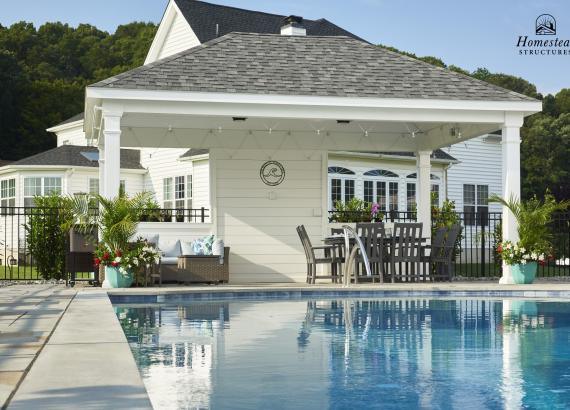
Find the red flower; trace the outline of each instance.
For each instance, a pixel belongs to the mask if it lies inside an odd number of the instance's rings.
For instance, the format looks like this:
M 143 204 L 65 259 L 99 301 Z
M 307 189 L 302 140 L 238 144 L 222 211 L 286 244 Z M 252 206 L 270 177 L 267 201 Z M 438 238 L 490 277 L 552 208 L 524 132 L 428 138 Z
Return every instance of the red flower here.
M 542 260 L 543 261 L 539 261 L 540 266 L 545 266 L 546 265 L 546 261 Z
M 101 260 L 99 258 L 95 258 L 94 261 L 94 263 L 95 267 L 99 267 L 100 263 L 101 265 Z
M 122 256 L 122 252 L 121 251 L 117 249 L 115 253 L 116 257 L 120 257 Z
M 500 243 L 497 247 L 497 251 L 498 253 L 502 253 L 503 249 L 501 244 Z
M 109 260 L 110 256 L 109 252 L 104 252 L 103 256 L 103 260 Z
M 114 261 L 110 264 L 114 267 L 120 266 L 119 265 L 119 263 L 115 261 Z

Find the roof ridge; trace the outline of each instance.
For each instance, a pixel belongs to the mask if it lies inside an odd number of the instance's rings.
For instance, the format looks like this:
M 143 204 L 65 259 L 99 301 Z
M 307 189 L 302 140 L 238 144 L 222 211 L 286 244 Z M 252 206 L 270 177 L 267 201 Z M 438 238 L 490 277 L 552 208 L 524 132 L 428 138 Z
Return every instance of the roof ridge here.
M 440 67 L 424 61 L 418 58 L 414 58 L 407 55 L 390 50 L 384 45 L 377 45 L 369 44 L 375 47 L 380 48 L 385 52 L 407 59 L 411 61 L 420 63 L 433 69 L 437 69 L 455 76 L 463 78 L 469 80 L 473 82 L 482 84 L 488 86 L 505 93 L 522 97 L 527 100 L 540 101 L 540 100 L 528 96 L 508 89 L 489 82 L 484 81 L 468 75 L 464 74 L 460 72 L 449 70 L 448 68 Z
M 238 10 L 250 13 L 254 13 L 272 16 L 285 18 L 287 15 L 265 12 L 264 11 L 252 10 L 247 9 L 233 6 L 229 6 L 220 4 L 212 3 L 199 0 L 191 0 L 191 1 L 221 8 L 229 9 Z M 310 21 L 312 22 L 317 20 L 305 19 L 304 17 L 303 20 Z M 175 0 L 175 2 L 181 1 L 179 0 Z M 320 20 L 324 19 L 322 18 L 318 20 Z

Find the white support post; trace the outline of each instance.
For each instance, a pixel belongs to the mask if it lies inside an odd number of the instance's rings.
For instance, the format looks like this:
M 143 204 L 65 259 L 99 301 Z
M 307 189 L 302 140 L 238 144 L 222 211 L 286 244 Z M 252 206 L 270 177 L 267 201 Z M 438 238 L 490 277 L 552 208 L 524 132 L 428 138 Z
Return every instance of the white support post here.
M 417 221 L 423 223 L 423 237 L 427 238 L 431 238 L 431 157 L 432 151 L 419 151 L 416 153 L 417 167 L 417 184 L 416 188 L 417 202 Z
M 502 128 L 502 181 L 503 187 L 502 197 L 508 201 L 512 196 L 517 199 L 521 198 L 520 157 L 520 128 L 523 123 L 523 115 L 516 113 L 505 113 L 505 121 Z M 514 242 L 518 241 L 518 225 L 514 216 L 506 207 L 503 207 L 502 216 L 502 240 L 509 240 Z M 514 284 L 510 265 L 503 264 L 503 274 L 499 282 L 502 284 Z
M 122 114 L 113 112 L 103 112 L 103 127 L 104 125 L 103 136 L 104 139 L 102 147 L 99 145 L 100 157 L 100 183 L 100 194 L 107 198 L 113 198 L 117 196 L 119 192 L 120 182 L 120 140 L 121 134 L 120 123 Z

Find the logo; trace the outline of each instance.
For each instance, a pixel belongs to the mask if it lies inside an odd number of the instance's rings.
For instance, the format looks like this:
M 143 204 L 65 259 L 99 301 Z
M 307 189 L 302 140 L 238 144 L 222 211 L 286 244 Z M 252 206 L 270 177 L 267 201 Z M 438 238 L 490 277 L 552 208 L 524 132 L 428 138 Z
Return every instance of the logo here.
M 261 167 L 260 172 L 260 178 L 266 185 L 271 186 L 276 186 L 282 183 L 285 178 L 285 170 L 282 164 L 276 161 L 269 161 L 264 163 Z
M 540 14 L 535 21 L 535 37 L 530 35 L 519 35 L 515 45 L 519 55 L 532 56 L 543 56 L 570 55 L 570 39 L 559 38 L 557 35 L 557 23 L 555 17 L 549 14 Z
M 552 15 L 548 14 L 543 14 L 538 16 L 536 20 L 535 31 L 536 35 L 556 35 L 556 20 Z

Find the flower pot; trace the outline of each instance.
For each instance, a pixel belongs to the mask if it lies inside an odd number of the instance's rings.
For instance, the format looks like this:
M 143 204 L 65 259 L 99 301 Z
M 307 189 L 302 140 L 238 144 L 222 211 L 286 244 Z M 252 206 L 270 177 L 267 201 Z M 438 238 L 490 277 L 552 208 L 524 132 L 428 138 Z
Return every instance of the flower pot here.
M 133 282 L 133 275 L 131 271 L 126 275 L 120 272 L 119 268 L 114 267 L 110 266 L 105 266 L 105 277 L 109 284 L 111 288 L 127 288 L 131 286 Z
M 537 269 L 537 262 L 530 262 L 524 265 L 522 264 L 512 265 L 512 272 L 513 280 L 515 284 L 528 284 L 533 283 L 536 275 Z

